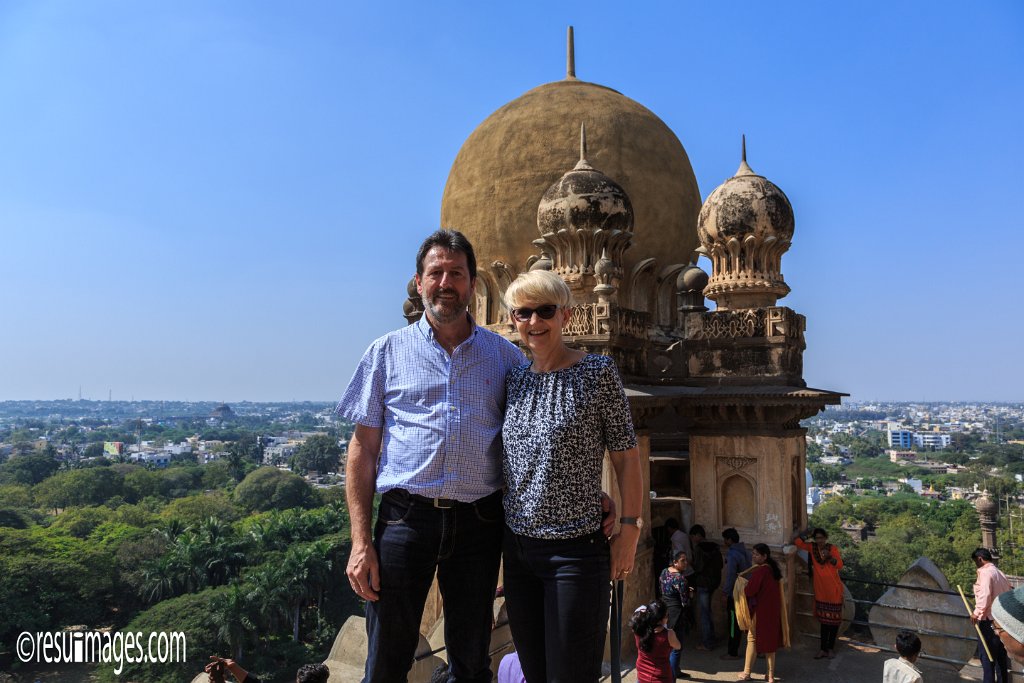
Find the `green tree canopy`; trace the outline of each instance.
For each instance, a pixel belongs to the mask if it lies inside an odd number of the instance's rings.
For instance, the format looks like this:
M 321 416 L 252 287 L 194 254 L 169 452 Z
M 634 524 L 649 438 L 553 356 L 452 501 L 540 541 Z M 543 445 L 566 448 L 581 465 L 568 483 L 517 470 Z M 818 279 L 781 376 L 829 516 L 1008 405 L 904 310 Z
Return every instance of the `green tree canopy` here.
M 336 472 L 341 459 L 342 451 L 336 438 L 325 434 L 316 434 L 306 439 L 300 446 L 293 457 L 291 463 L 292 469 L 303 474 L 313 471 L 322 473 Z
M 39 483 L 58 470 L 60 464 L 51 453 L 30 453 L 23 455 L 18 455 L 9 459 L 0 466 L 0 484 L 23 484 L 34 485 Z
M 273 509 L 281 510 L 294 507 L 310 508 L 316 503 L 311 487 L 298 475 L 271 467 L 262 467 L 250 473 L 234 490 L 234 499 L 244 508 L 251 511 L 263 511 Z

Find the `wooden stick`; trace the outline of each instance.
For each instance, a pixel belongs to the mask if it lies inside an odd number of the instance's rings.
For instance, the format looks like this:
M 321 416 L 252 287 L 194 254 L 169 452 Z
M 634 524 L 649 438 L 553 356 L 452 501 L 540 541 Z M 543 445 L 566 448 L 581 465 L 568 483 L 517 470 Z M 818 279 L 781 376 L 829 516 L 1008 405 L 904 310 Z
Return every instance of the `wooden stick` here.
M 971 618 L 980 640 L 988 657 L 989 661 L 994 663 L 994 659 L 986 641 L 983 636 L 978 623 L 973 621 L 973 610 L 970 605 L 961 586 L 958 583 L 957 587 L 969 616 Z

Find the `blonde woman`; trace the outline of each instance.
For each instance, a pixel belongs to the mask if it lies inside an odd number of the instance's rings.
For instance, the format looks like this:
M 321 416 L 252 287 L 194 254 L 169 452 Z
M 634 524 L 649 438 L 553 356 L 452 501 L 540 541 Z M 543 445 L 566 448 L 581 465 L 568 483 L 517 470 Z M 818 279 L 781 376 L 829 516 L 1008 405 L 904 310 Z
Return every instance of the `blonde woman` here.
M 512 322 L 533 361 L 511 371 L 506 378 L 506 414 L 503 428 L 506 526 L 503 545 L 505 598 L 511 630 L 527 681 L 597 681 L 600 676 L 609 609 L 610 580 L 624 580 L 632 570 L 638 537 L 642 495 L 642 480 L 635 434 L 626 397 L 613 360 L 567 347 L 562 333 L 571 315 L 571 291 L 562 279 L 549 271 L 532 271 L 518 277 L 504 294 Z M 600 488 L 603 457 L 607 450 L 615 470 L 621 502 L 620 532 L 609 540 L 602 532 Z

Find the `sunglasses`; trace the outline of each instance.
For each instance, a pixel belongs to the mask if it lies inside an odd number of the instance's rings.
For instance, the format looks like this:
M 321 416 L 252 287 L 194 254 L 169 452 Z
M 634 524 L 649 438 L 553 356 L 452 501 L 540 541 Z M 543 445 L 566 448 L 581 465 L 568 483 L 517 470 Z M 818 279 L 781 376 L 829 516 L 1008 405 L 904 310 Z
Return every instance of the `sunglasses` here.
M 519 322 L 528 322 L 535 313 L 541 319 L 547 320 L 553 318 L 560 306 L 553 304 L 547 304 L 534 308 L 521 307 L 511 309 L 511 314 L 514 319 Z

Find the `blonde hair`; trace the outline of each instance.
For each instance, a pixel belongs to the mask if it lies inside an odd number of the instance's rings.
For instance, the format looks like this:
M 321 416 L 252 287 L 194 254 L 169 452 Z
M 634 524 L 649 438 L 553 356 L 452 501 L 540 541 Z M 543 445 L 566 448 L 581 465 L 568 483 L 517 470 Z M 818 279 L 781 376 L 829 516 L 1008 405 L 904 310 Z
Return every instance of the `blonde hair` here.
M 543 270 L 535 270 L 520 274 L 510 285 L 504 295 L 504 303 L 510 310 L 526 303 L 543 304 L 555 304 L 562 308 L 572 306 L 572 295 L 568 286 L 561 277 L 549 271 Z

